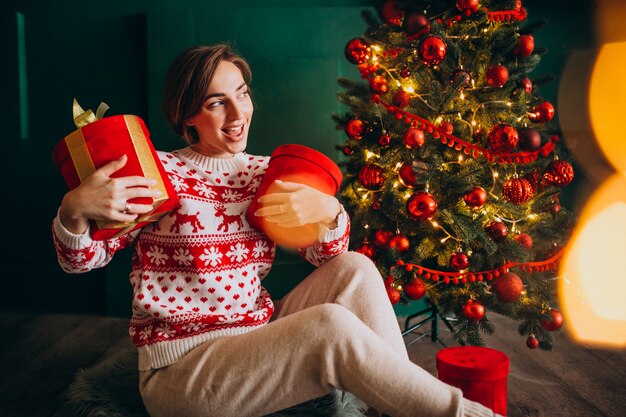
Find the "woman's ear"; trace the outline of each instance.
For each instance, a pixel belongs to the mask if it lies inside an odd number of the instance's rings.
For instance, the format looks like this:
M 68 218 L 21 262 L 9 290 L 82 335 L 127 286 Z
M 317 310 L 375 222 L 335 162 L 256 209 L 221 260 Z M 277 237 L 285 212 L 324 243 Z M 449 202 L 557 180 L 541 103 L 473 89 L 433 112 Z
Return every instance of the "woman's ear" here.
M 192 118 L 189 118 L 185 120 L 184 119 L 183 124 L 185 126 L 190 127 L 194 126 L 194 122 Z

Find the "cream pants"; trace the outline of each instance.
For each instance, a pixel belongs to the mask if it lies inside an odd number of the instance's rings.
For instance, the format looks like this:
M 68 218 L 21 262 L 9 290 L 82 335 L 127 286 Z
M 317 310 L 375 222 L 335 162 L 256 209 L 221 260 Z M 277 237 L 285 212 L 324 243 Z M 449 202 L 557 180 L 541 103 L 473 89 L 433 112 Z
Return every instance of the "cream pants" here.
M 463 399 L 460 391 L 441 382 L 418 366 L 409 361 L 397 321 L 378 271 L 369 259 L 355 252 L 347 252 L 330 260 L 318 268 L 283 299 L 275 319 L 267 325 L 242 335 L 226 336 L 208 342 L 194 349 L 178 362 L 165 368 L 140 372 L 140 389 L 146 408 L 152 417 L 251 417 L 262 416 L 327 394 L 334 388 L 351 392 L 370 406 L 392 417 L 443 416 L 491 416 L 487 409 Z

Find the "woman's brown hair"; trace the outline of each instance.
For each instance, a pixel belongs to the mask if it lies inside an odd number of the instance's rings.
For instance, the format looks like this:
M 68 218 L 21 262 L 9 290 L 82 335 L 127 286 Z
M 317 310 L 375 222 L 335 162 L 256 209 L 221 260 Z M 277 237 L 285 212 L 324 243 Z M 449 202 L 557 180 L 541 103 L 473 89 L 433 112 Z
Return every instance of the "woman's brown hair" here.
M 195 144 L 198 140 L 198 136 L 193 126 L 186 126 L 184 122 L 199 112 L 202 107 L 206 93 L 212 80 L 217 67 L 222 60 L 230 61 L 239 68 L 246 83 L 250 83 L 252 76 L 249 64 L 228 45 L 222 44 L 208 46 L 197 46 L 189 48 L 178 55 L 169 68 L 165 82 L 163 97 L 163 114 L 175 132 L 179 135 L 189 144 Z

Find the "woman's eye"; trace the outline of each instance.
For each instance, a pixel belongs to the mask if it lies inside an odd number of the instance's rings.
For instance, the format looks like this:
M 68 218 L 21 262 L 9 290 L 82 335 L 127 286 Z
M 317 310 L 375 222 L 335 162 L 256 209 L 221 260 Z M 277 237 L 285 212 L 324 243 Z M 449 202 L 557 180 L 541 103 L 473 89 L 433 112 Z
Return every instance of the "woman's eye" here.
M 210 108 L 214 108 L 219 106 L 223 104 L 223 102 L 221 101 L 215 101 L 210 103 L 209 103 L 207 107 Z
M 247 91 L 243 91 L 240 95 L 241 98 L 242 96 L 242 98 L 247 96 L 249 95 L 249 91 L 245 90 Z

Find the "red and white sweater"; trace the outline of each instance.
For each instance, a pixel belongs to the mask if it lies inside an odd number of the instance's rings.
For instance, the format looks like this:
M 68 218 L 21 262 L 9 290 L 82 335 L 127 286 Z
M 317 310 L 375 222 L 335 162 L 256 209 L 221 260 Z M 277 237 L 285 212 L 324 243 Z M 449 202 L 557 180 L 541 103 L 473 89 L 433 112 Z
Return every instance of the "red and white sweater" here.
M 159 152 L 159 156 L 180 200 L 180 205 L 158 221 L 132 233 L 105 241 L 93 241 L 88 232 L 80 235 L 73 234 L 64 227 L 57 216 L 53 222 L 53 235 L 60 265 L 68 273 L 79 273 L 107 265 L 116 251 L 135 243 L 130 282 L 133 288 L 132 316 L 128 330 L 139 351 L 139 370 L 164 367 L 175 362 L 201 343 L 221 336 L 245 333 L 265 324 L 270 320 L 274 310 L 273 302 L 260 282 L 269 272 L 275 256 L 275 244 L 248 224 L 245 215 L 267 167 L 270 158 L 239 153 L 230 159 L 209 158 L 188 147 L 171 153 Z M 349 218 L 342 209 L 336 228 L 323 232 L 317 243 L 298 252 L 315 266 L 347 250 L 349 233 Z

